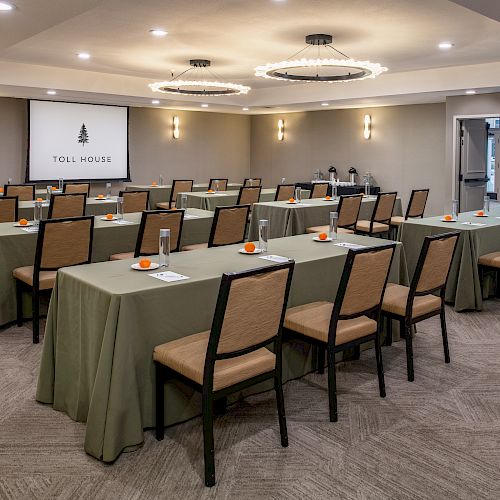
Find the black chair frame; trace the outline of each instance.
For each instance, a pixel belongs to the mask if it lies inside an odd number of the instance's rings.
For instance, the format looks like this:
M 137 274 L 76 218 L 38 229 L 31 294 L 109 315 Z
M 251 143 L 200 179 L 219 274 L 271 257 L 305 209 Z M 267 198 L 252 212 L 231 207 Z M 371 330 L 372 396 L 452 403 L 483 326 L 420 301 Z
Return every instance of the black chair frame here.
M 252 189 L 253 190 L 258 189 L 259 195 L 257 201 L 257 203 L 260 199 L 261 192 L 262 188 L 261 186 L 243 186 L 239 188 L 239 192 L 236 205 L 240 205 L 241 198 L 244 192 L 244 190 L 248 189 Z
M 397 197 L 397 192 L 385 192 L 381 193 L 378 193 L 374 208 L 372 214 L 370 218 L 370 228 L 369 233 L 364 232 L 360 231 L 354 231 L 358 234 L 379 237 L 385 236 L 388 237 L 390 233 L 391 228 L 390 223 Z M 387 219 L 381 219 L 379 220 L 375 219 L 379 203 L 381 199 L 385 195 L 395 195 L 393 205 L 391 212 L 391 216 Z M 373 223 L 380 223 L 389 226 L 386 232 L 373 233 Z
M 363 197 L 359 194 L 355 194 L 351 195 L 341 195 L 339 198 L 339 203 L 337 208 L 339 219 L 340 217 L 343 203 L 344 199 L 357 197 L 361 198 Z M 359 217 L 359 213 L 361 208 L 361 203 L 360 203 L 356 217 L 356 222 L 355 220 L 354 224 L 348 225 L 339 225 L 338 227 L 344 228 L 346 229 L 355 230 L 356 224 Z
M 149 190 L 128 190 L 126 191 L 120 191 L 119 193 L 119 197 L 123 197 L 125 193 L 147 193 L 146 198 L 146 208 L 147 210 L 150 206 L 150 204 L 149 200 L 150 194 Z
M 310 193 L 310 199 L 313 199 L 313 195 L 316 188 L 316 186 L 322 186 L 326 184 L 328 186 L 329 186 L 329 182 L 325 182 L 327 181 L 323 182 L 316 182 L 312 184 L 313 186 L 313 187 Z
M 67 186 L 70 185 L 78 185 L 87 186 L 87 192 L 86 194 L 88 198 L 90 195 L 90 183 L 74 182 L 63 183 L 63 194 L 81 194 L 79 193 L 67 193 Z
M 5 195 L 0 197 L 0 202 L 1 200 L 14 199 L 15 201 L 15 217 L 14 221 L 17 221 L 19 216 L 19 201 L 18 196 L 5 196 Z
M 26 187 L 28 186 L 32 188 L 32 200 L 35 200 L 36 193 L 35 192 L 36 188 L 36 184 L 5 184 L 4 187 L 4 196 L 9 196 L 8 193 L 8 189 L 11 187 Z
M 213 221 L 208 242 L 208 248 L 222 246 L 226 245 L 220 245 L 214 244 L 214 240 L 220 212 L 224 210 L 232 209 L 237 208 L 247 207 L 247 213 L 245 218 L 246 222 L 243 238 L 239 241 L 238 241 L 233 244 L 243 243 L 245 240 L 246 231 L 248 223 L 248 218 L 250 211 L 250 205 L 234 205 L 230 206 L 217 206 L 215 209 Z
M 278 201 L 280 191 L 282 187 L 291 187 L 295 188 L 295 184 L 279 184 L 277 187 L 275 196 L 274 201 Z
M 174 200 L 175 186 L 177 182 L 189 182 L 191 183 L 191 187 L 190 191 L 192 192 L 193 188 L 194 180 L 190 179 L 174 179 L 172 183 L 169 200 L 169 208 L 173 207 L 172 206 L 172 203 L 177 200 Z
M 208 188 L 209 190 L 213 189 L 213 183 L 216 181 L 226 181 L 226 189 L 224 190 L 227 190 L 228 178 L 211 178 L 209 184 Z
M 209 488 L 215 484 L 214 438 L 213 434 L 214 404 L 221 401 L 219 408 L 225 406 L 227 396 L 270 379 L 274 379 L 274 389 L 276 393 L 282 447 L 288 447 L 288 440 L 282 384 L 282 342 L 283 324 L 292 278 L 295 261 L 274 266 L 254 269 L 237 273 L 224 273 L 221 282 L 207 350 L 204 368 L 204 383 L 200 385 L 178 373 L 155 361 L 156 371 L 156 424 L 156 439 L 161 441 L 164 437 L 164 385 L 168 378 L 176 378 L 198 391 L 202 393 L 202 412 L 204 445 L 205 483 Z M 263 342 L 238 351 L 221 354 L 217 354 L 218 345 L 222 328 L 231 285 L 234 280 L 279 270 L 289 269 L 279 329 L 275 336 Z M 253 352 L 272 344 L 276 359 L 275 369 L 257 376 L 217 391 L 213 390 L 214 367 L 217 360 L 229 359 Z
M 247 181 L 259 181 L 259 184 L 257 185 L 261 186 L 262 182 L 262 178 L 256 177 L 252 177 L 254 178 L 245 178 L 244 180 L 243 187 L 257 187 L 258 186 L 253 186 L 249 185 L 247 186 Z
M 52 216 L 54 207 L 55 200 L 57 197 L 76 196 L 83 196 L 82 217 L 85 213 L 87 200 L 87 195 L 86 195 L 82 193 L 53 193 L 55 194 L 51 194 L 47 218 L 52 220 Z

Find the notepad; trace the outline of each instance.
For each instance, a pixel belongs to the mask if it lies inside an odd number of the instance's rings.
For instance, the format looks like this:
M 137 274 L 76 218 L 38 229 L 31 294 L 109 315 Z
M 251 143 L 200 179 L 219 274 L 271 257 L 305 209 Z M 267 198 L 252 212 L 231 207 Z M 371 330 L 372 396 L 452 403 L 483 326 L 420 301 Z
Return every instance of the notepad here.
M 163 271 L 165 272 L 153 273 L 148 275 L 150 276 L 157 279 L 168 282 L 172 282 L 184 280 L 189 279 L 189 277 L 176 273 L 172 271 Z
M 115 224 L 122 225 L 134 224 L 134 222 L 121 219 L 118 220 L 112 222 Z
M 287 257 L 280 256 L 276 255 L 267 255 L 263 256 L 257 257 L 264 260 L 267 260 L 278 263 L 285 263 L 290 261 L 291 260 Z
M 28 226 L 30 227 L 22 228 L 23 231 L 30 233 L 38 232 L 39 231 L 39 227 L 37 226 Z
M 365 248 L 365 245 L 355 244 L 356 243 L 342 242 L 337 242 L 339 243 L 335 243 L 334 245 L 346 248 L 353 249 L 358 249 Z
M 464 221 L 466 222 L 461 222 L 462 225 L 479 226 L 484 226 L 487 224 L 476 222 Z

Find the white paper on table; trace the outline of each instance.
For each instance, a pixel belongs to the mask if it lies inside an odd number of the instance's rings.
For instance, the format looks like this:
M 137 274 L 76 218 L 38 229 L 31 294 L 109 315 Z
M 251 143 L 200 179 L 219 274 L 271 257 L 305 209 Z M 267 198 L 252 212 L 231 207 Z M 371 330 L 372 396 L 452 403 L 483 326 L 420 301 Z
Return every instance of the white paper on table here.
M 364 248 L 367 246 L 363 245 L 346 242 L 339 242 L 334 244 L 337 246 L 338 246 L 351 249 L 359 249 Z
M 171 282 L 179 281 L 189 279 L 189 277 L 176 273 L 172 271 L 163 271 L 165 272 L 161 272 L 149 274 L 151 277 L 162 280 L 162 281 Z
M 271 261 L 278 263 L 285 263 L 290 261 L 290 259 L 286 257 L 275 255 L 264 255 L 266 256 L 262 256 L 258 257 L 258 258 Z
M 113 221 L 114 225 L 115 224 L 121 225 L 134 224 L 134 222 L 122 219 L 117 220 Z
M 189 219 L 193 219 L 200 218 L 199 216 L 191 214 L 185 214 L 184 216 L 184 220 Z
M 487 224 L 476 222 L 465 221 L 460 224 L 466 225 L 477 226 L 484 226 Z
M 39 231 L 39 227 L 37 226 L 29 226 L 31 227 L 22 228 L 23 231 L 30 233 L 37 232 Z

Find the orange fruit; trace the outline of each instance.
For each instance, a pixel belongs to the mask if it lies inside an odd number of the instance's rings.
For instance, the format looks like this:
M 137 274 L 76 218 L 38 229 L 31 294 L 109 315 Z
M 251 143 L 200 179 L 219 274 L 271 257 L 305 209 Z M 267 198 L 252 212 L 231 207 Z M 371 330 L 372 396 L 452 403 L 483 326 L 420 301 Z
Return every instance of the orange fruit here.
M 447 214 L 446 216 L 445 214 L 444 218 L 443 216 L 444 220 L 449 221 L 453 220 L 453 219 L 452 215 Z
M 251 253 L 255 251 L 255 244 L 251 242 L 247 242 L 244 246 L 245 251 Z
M 51 189 L 53 191 L 57 190 L 58 188 L 54 186 L 52 186 Z
M 4 188 L 0 187 L 0 193 L 3 193 L 4 192 Z
M 477 211 L 476 215 L 480 216 L 484 216 L 485 214 L 483 210 L 478 210 L 480 211 Z
M 295 201 L 295 200 L 293 197 L 289 199 L 290 204 L 291 203 L 294 203 Z
M 106 219 L 111 220 L 112 220 L 114 216 L 112 215 L 114 214 L 109 213 L 105 215 Z
M 105 197 L 104 196 L 103 194 L 98 194 L 97 198 L 101 199 Z
M 24 226 L 28 224 L 28 223 L 27 219 L 22 218 L 21 220 L 20 218 L 19 224 Z
M 210 190 L 209 188 L 208 193 L 213 193 L 214 192 L 211 188 Z
M 42 202 L 44 200 L 41 198 L 36 198 L 37 203 L 38 202 Z
M 146 269 L 150 267 L 151 265 L 151 261 L 148 259 L 141 259 L 139 262 L 140 267 L 144 269 Z
M 328 237 L 326 233 L 320 233 L 319 235 L 319 239 L 323 241 L 327 239 L 327 237 Z
M 325 198 L 326 200 L 330 200 L 332 198 L 330 196 L 326 196 Z
M 157 186 L 157 182 L 154 182 L 154 181 L 150 184 L 153 186 Z

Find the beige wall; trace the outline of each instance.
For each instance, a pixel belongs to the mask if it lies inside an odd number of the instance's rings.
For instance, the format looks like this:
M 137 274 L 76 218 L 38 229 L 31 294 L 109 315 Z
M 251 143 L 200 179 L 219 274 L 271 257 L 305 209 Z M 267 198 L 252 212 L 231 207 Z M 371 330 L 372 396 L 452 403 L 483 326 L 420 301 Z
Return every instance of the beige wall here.
M 405 207 L 412 188 L 431 187 L 427 214 L 443 213 L 443 191 L 447 182 L 445 163 L 445 104 L 417 105 L 294 113 L 279 115 L 252 116 L 251 151 L 251 176 L 262 177 L 265 184 L 276 185 L 283 176 L 289 181 L 310 180 L 318 167 L 325 173 L 331 164 L 336 166 L 341 178 L 347 180 L 349 167 L 354 166 L 362 175 L 369 170 L 384 191 L 394 190 L 401 194 Z M 372 138 L 368 140 L 363 139 L 363 118 L 366 113 L 372 115 Z M 277 141 L 277 122 L 279 118 L 285 119 L 285 141 Z

